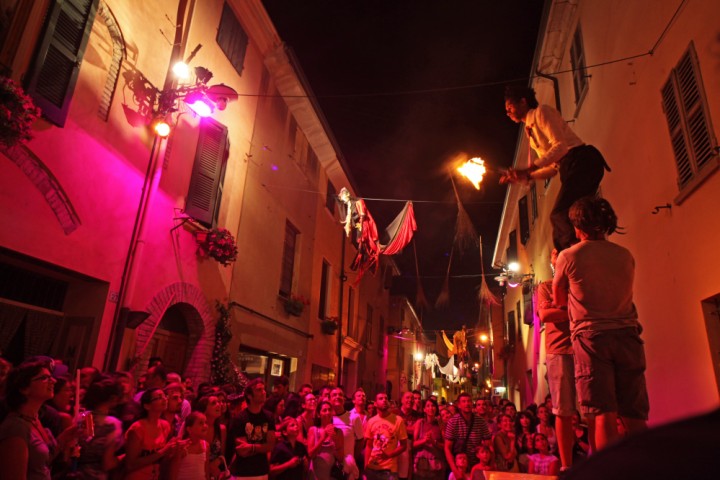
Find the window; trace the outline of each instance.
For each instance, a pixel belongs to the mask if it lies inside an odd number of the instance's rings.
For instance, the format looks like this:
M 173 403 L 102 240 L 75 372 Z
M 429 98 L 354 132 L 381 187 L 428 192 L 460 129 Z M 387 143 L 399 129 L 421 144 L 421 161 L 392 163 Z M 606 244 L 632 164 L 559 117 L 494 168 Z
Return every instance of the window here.
M 38 42 L 37 51 L 26 82 L 26 91 L 42 111 L 44 117 L 60 127 L 64 126 L 69 109 L 72 96 L 79 74 L 80 65 L 87 45 L 99 0 L 69 1 L 56 0 L 51 3 L 47 15 L 43 33 Z
M 222 189 L 229 150 L 228 131 L 227 127 L 211 119 L 203 119 L 200 128 L 199 136 L 186 205 L 186 213 L 194 218 L 204 225 L 210 228 L 216 225 L 222 194 Z
M 517 231 L 514 230 L 509 233 L 508 238 L 508 246 L 506 254 L 506 259 L 508 264 L 512 262 L 518 261 Z
M 281 271 L 281 279 L 279 291 L 280 295 L 287 298 L 291 295 L 294 272 L 294 267 L 297 243 L 297 239 L 299 232 L 293 224 L 286 220 L 285 233 Z
M 537 193 L 536 183 L 532 181 L 530 189 L 531 203 L 532 221 L 533 225 L 538 216 L 538 212 Z
M 357 334 L 354 316 L 355 291 L 351 286 L 348 290 L 348 295 L 347 318 L 347 335 L 353 338 L 357 339 Z
M 326 385 L 330 385 L 334 384 L 335 378 L 335 373 L 332 369 L 315 364 L 313 364 L 311 370 L 311 378 L 310 382 L 314 389 L 318 390 Z
M 523 245 L 526 245 L 530 237 L 528 201 L 527 195 L 520 199 L 518 204 L 519 210 L 518 214 L 519 218 L 520 234 L 520 240 Z
M 330 212 L 333 217 L 335 216 L 336 206 L 337 192 L 332 182 L 328 180 L 327 184 L 326 203 L 326 207 Z
M 248 37 L 228 3 L 225 2 L 216 39 L 219 46 L 239 75 L 242 74 L 244 60 L 248 44 Z
M 570 53 L 571 66 L 573 71 L 573 81 L 576 105 L 579 107 L 587 91 L 588 85 L 585 55 L 584 50 L 580 25 L 578 25 L 573 38 Z
M 514 346 L 516 342 L 516 316 L 515 311 L 511 311 L 507 313 L 506 334 L 506 345 Z
M 322 266 L 320 288 L 318 315 L 319 319 L 323 320 L 327 318 L 328 314 L 328 301 L 329 297 L 331 268 L 329 263 L 325 260 L 323 260 Z
M 706 101 L 701 74 L 694 46 L 692 42 L 687 50 L 671 73 L 661 92 L 663 109 L 665 113 L 678 172 L 678 186 L 682 192 L 680 200 L 697 186 L 718 164 L 710 161 L 717 156 L 717 142 L 712 134 L 713 130 Z
M 369 304 L 367 304 L 366 330 L 365 335 L 366 342 L 366 346 L 369 347 L 372 345 L 373 327 L 373 307 Z

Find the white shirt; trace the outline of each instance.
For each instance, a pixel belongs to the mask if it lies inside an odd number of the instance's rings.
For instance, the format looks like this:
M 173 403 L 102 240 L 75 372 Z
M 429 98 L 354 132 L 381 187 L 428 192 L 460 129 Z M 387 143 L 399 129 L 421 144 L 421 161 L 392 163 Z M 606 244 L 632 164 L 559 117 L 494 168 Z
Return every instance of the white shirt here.
M 351 415 L 351 411 L 346 411 L 342 414 L 333 416 L 333 425 L 341 431 L 343 435 L 344 445 L 344 457 L 348 455 L 354 455 L 355 440 L 363 438 L 363 426 L 361 417 L 357 415 Z
M 541 105 L 537 108 L 529 110 L 524 120 L 526 131 L 530 145 L 538 157 L 533 163 L 540 168 L 558 162 L 567 154 L 570 149 L 583 145 L 583 141 L 573 132 L 557 110 L 547 105 Z

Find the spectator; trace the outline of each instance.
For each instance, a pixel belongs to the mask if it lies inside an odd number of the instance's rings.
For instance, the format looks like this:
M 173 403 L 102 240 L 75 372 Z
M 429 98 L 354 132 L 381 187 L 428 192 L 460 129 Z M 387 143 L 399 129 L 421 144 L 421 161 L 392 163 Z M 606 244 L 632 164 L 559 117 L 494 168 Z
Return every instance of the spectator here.
M 315 396 L 311 393 L 305 395 L 303 407 L 304 411 L 297 419 L 300 430 L 298 440 L 307 445 L 307 437 L 309 430 L 315 423 L 316 418 L 317 402 Z
M 413 390 L 412 392 L 413 398 L 413 402 L 412 406 L 413 410 L 417 413 L 418 417 L 423 417 L 423 405 L 421 392 L 418 390 Z
M 162 366 L 153 366 L 146 372 L 144 384 L 144 389 L 148 390 L 151 389 L 163 389 L 167 382 L 167 374 L 165 370 Z M 139 390 L 134 397 L 134 402 L 140 403 L 140 399 L 145 390 Z
M 580 413 L 576 411 L 572 418 L 572 424 L 574 436 L 574 440 L 572 452 L 573 458 L 573 464 L 585 459 L 589 456 L 591 449 L 589 441 L 589 434 L 587 426 L 582 424 L 581 420 Z
M 493 459 L 493 453 L 491 449 L 484 445 L 480 445 L 477 451 L 478 463 L 473 467 L 470 475 L 472 480 L 485 480 L 485 471 L 492 471 L 496 469 Z
M 183 444 L 176 438 L 168 441 L 171 426 L 160 417 L 167 408 L 167 397 L 161 388 L 152 388 L 145 391 L 140 398 L 140 404 L 142 408 L 141 418 L 132 424 L 125 435 L 126 448 L 125 465 L 127 472 L 126 480 L 147 480 L 159 478 L 161 462 L 170 459 Z
M 455 467 L 449 475 L 449 480 L 466 480 L 468 477 L 468 471 L 469 465 L 468 456 L 465 452 L 460 452 L 455 455 L 453 463 Z
M 161 417 L 170 424 L 171 429 L 170 438 L 179 436 L 181 426 L 183 422 L 181 418 L 182 396 L 183 389 L 181 383 L 171 383 L 165 387 L 164 391 L 167 397 L 167 407 Z
M 521 472 L 527 472 L 528 468 L 528 456 L 532 451 L 532 437 L 535 432 L 536 424 L 535 418 L 530 411 L 526 410 L 519 413 L 516 417 L 515 425 L 516 443 L 516 447 L 518 454 L 518 461 Z
M 269 466 L 268 455 L 274 448 L 276 442 L 275 425 L 271 414 L 262 408 L 267 396 L 264 381 L 258 378 L 249 382 L 245 389 L 245 396 L 248 402 L 248 407 L 233 422 L 228 434 L 228 444 L 226 458 L 235 458 L 230 467 L 231 474 L 238 478 L 257 477 L 266 477 L 269 473 Z
M 279 429 L 282 435 L 282 440 L 275 445 L 271 456 L 270 465 L 270 475 L 276 480 L 305 480 L 306 477 L 305 472 L 307 465 L 307 449 L 305 445 L 298 441 L 299 427 L 297 420 L 291 417 L 286 417 L 280 425 Z
M 495 452 L 495 458 L 497 467 L 499 471 L 519 472 L 519 467 L 517 461 L 517 452 L 512 420 L 510 416 L 503 413 L 498 416 L 499 430 L 493 440 Z
M 350 411 L 345 410 L 345 395 L 342 388 L 336 386 L 331 393 L 331 401 L 333 409 L 333 415 L 332 424 L 342 433 L 343 439 L 343 447 L 342 458 L 343 470 L 347 477 L 347 480 L 353 480 L 359 478 L 360 474 L 358 467 L 355 460 L 356 448 L 356 444 L 362 443 L 363 435 L 363 427 L 362 418 L 356 415 L 352 415 Z
M 286 399 L 289 393 L 289 379 L 285 376 L 280 376 L 275 379 L 273 385 L 272 392 L 272 396 L 280 397 L 284 400 Z
M 472 466 L 477 462 L 477 458 L 475 454 L 479 445 L 486 440 L 490 440 L 491 436 L 486 423 L 484 419 L 472 413 L 473 405 L 472 400 L 469 394 L 463 392 L 458 396 L 457 403 L 461 412 L 450 418 L 446 426 L 444 434 L 445 440 L 445 455 L 451 470 L 455 472 L 455 476 L 459 477 L 460 473 L 456 468 L 454 464 L 454 459 L 456 454 L 462 452 L 466 454 L 466 457 Z M 471 462 L 469 458 L 471 454 L 473 458 Z
M 313 389 L 312 385 L 306 383 L 306 384 L 301 385 L 297 392 L 299 396 L 303 399 L 304 399 L 307 394 L 313 393 Z
M 214 395 L 210 395 L 200 398 L 196 403 L 196 410 L 204 414 L 208 428 L 206 430 L 205 439 L 208 445 L 207 462 L 208 460 L 208 470 L 211 476 L 219 477 L 225 464 L 225 458 L 223 455 L 227 450 L 227 428 L 221 421 L 221 416 L 222 408 L 218 397 Z
M 80 455 L 77 462 L 78 466 L 77 477 L 84 480 L 104 480 L 109 477 L 109 473 L 120 465 L 117 453 L 123 445 L 123 432 L 120 420 L 110 415 L 110 410 L 122 396 L 122 387 L 113 377 L 105 376 L 90 385 L 85 395 L 85 407 L 92 412 L 93 424 L 93 435 L 82 435 L 79 441 Z
M 408 391 L 403 394 L 401 398 L 401 404 L 397 414 L 404 420 L 408 436 L 408 447 L 398 458 L 398 476 L 401 480 L 409 477 L 411 469 L 412 449 L 413 442 L 414 424 L 422 416 L 413 408 L 414 402 L 414 393 Z
M 191 413 L 185 421 L 181 435 L 183 440 L 188 442 L 183 450 L 178 454 L 174 456 L 171 463 L 170 476 L 171 480 L 206 480 L 209 476 L 207 457 L 209 446 L 205 438 L 208 427 L 206 419 L 202 413 L 196 411 Z
M 388 480 L 395 477 L 398 471 L 397 457 L 407 449 L 407 433 L 403 419 L 391 412 L 387 394 L 379 392 L 374 400 L 378 415 L 368 418 L 364 432 L 365 444 L 365 473 L 367 480 Z
M 414 426 L 413 461 L 413 476 L 418 478 L 432 480 L 444 480 L 446 469 L 443 432 L 438 419 L 439 407 L 436 401 L 429 399 L 424 402 L 423 412 L 425 417 L 418 419 Z
M 550 411 L 545 404 L 538 406 L 538 420 L 539 422 L 536 428 L 536 432 L 544 435 L 549 445 L 549 450 L 551 454 L 557 454 L 557 439 L 554 427 L 550 423 Z
M 532 474 L 547 475 L 557 475 L 560 469 L 560 462 L 558 458 L 550 454 L 548 445 L 548 441 L 544 434 L 540 433 L 536 433 L 533 437 L 533 446 L 536 451 L 537 452 L 529 456 L 529 464 L 528 473 Z
M 310 465 L 308 478 L 311 480 L 330 480 L 330 475 L 332 467 L 338 462 L 342 463 L 343 457 L 344 445 L 342 432 L 333 425 L 333 407 L 330 402 L 321 401 L 318 407 L 318 426 L 311 427 L 308 436 L 308 455 L 310 459 Z
M 43 403 L 53 397 L 55 380 L 52 376 L 50 363 L 41 361 L 24 362 L 9 372 L 7 379 L 5 399 L 9 413 L 0 425 L 0 465 L 2 466 L 3 478 L 14 479 L 35 479 L 50 480 L 51 476 L 50 465 L 57 454 L 67 449 L 77 436 L 77 428 L 72 426 L 61 433 L 56 440 L 52 433 L 40 423 L 38 416 Z

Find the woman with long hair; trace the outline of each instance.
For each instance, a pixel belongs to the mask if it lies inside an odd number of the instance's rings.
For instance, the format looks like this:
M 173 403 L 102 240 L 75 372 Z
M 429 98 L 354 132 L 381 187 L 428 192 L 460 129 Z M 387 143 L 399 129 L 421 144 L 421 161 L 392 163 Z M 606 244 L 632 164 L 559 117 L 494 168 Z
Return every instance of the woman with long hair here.
M 329 480 L 332 467 L 338 462 L 342 462 L 342 455 L 344 446 L 342 433 L 333 424 L 334 409 L 329 401 L 321 401 L 318 407 L 318 419 L 315 426 L 311 427 L 308 433 L 308 454 L 311 460 L 309 475 L 309 480 Z
M 560 460 L 549 452 L 548 443 L 547 439 L 544 434 L 536 433 L 533 437 L 533 446 L 536 451 L 537 452 L 529 456 L 529 466 L 528 473 L 542 475 L 556 475 L 559 473 L 560 465 Z
M 34 479 L 50 480 L 51 472 L 50 465 L 56 456 L 70 446 L 77 436 L 77 429 L 74 425 L 63 431 L 56 440 L 50 431 L 42 425 L 39 419 L 39 413 L 43 403 L 53 398 L 55 381 L 52 375 L 50 362 L 41 361 L 26 362 L 11 370 L 7 378 L 5 400 L 9 413 L 0 425 L 0 466 L 2 466 L 2 478 L 8 480 Z
M 518 413 L 515 420 L 516 447 L 518 454 L 518 461 L 521 472 L 527 472 L 528 462 L 528 454 L 532 453 L 531 448 L 532 443 L 531 438 L 535 432 L 536 422 L 535 416 L 528 410 L 525 410 Z
M 208 427 L 205 438 L 209 446 L 208 457 L 209 471 L 210 475 L 217 478 L 222 472 L 223 465 L 227 462 L 223 455 L 226 450 L 227 434 L 227 428 L 222 422 L 222 406 L 220 400 L 214 393 L 200 398 L 196 401 L 195 410 L 200 412 L 205 415 Z
M 557 451 L 557 439 L 555 429 L 550 423 L 550 418 L 551 414 L 550 409 L 548 409 L 546 405 L 540 405 L 538 408 L 538 420 L 539 422 L 536 428 L 536 432 L 544 435 L 548 442 L 550 454 L 555 454 Z
M 317 400 L 314 394 L 308 393 L 304 399 L 303 407 L 304 411 L 301 415 L 297 417 L 298 424 L 300 428 L 298 439 L 301 443 L 308 444 L 307 438 L 309 430 L 315 423 L 316 419 L 317 404 Z
M 414 455 L 413 468 L 413 475 L 423 479 L 440 480 L 445 477 L 444 440 L 443 433 L 439 421 L 439 407 L 436 401 L 432 399 L 426 399 L 423 405 L 423 417 L 415 422 L 413 449 Z
M 169 423 L 160 417 L 167 407 L 167 399 L 163 389 L 147 389 L 140 398 L 141 412 L 141 418 L 132 424 L 125 435 L 126 445 L 125 467 L 127 472 L 126 480 L 153 480 L 159 478 L 161 463 L 173 456 L 184 443 L 176 438 L 168 441 L 171 427 Z
M 208 457 L 209 445 L 205 438 L 208 428 L 206 417 L 202 412 L 194 411 L 189 414 L 184 423 L 183 428 L 180 434 L 182 439 L 188 442 L 186 446 L 183 450 L 173 457 L 170 470 L 170 478 L 173 480 L 205 480 L 210 478 L 208 467 Z

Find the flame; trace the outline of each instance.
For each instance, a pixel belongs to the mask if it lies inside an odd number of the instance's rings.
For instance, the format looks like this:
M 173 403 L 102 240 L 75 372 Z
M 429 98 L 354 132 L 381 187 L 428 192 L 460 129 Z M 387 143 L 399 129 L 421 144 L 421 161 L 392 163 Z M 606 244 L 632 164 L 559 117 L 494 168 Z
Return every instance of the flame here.
M 478 191 L 484 175 L 487 171 L 483 160 L 479 157 L 470 159 L 458 168 L 458 171 L 472 183 Z

